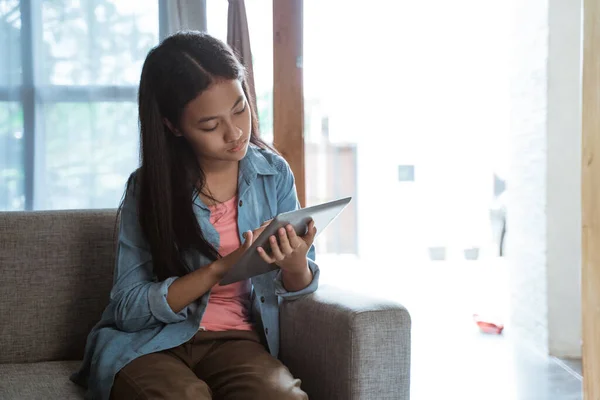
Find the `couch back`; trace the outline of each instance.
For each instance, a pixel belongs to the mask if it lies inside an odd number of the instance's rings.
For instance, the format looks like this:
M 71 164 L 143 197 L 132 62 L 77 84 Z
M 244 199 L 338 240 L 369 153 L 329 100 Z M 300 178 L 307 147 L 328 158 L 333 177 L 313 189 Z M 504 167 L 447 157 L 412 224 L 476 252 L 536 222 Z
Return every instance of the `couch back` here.
M 0 213 L 0 363 L 34 362 L 52 360 L 74 360 L 82 358 L 87 334 L 98 321 L 108 301 L 111 288 L 114 262 L 116 210 L 95 210 L 90 211 L 8 212 Z

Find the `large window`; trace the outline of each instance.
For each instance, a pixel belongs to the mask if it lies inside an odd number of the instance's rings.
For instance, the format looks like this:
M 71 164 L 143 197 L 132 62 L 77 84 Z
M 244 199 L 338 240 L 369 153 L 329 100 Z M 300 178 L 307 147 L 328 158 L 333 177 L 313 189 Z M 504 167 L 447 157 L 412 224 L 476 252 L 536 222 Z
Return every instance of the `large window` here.
M 351 207 L 318 238 L 317 248 L 331 254 L 356 254 L 369 259 L 369 264 L 411 268 L 426 260 L 461 260 L 480 257 L 490 246 L 490 212 L 499 206 L 492 204 L 494 175 L 502 176 L 507 169 L 508 105 L 505 20 L 500 17 L 505 7 L 499 2 L 471 0 L 419 2 L 376 0 L 363 7 L 340 7 L 335 1 L 305 1 L 304 6 L 304 88 L 306 184 L 307 205 L 344 196 L 353 196 Z M 478 18 L 463 18 L 469 10 Z M 392 262 L 388 252 L 381 249 L 393 249 Z M 497 254 L 497 248 L 491 248 L 487 254 Z M 337 257 L 345 267 L 348 259 Z
M 122 195 L 127 175 L 138 166 L 138 139 L 136 93 L 142 63 L 149 49 L 158 43 L 158 2 L 141 0 L 20 0 L 0 0 L 0 210 L 116 207 Z

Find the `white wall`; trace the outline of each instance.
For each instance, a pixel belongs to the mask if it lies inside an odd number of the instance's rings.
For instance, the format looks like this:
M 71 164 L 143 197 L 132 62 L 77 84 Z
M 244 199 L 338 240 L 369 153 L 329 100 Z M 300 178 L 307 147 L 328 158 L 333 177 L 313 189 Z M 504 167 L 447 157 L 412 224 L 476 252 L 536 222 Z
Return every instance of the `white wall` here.
M 547 183 L 547 274 L 549 349 L 551 354 L 564 357 L 581 357 L 581 292 L 580 288 L 581 274 L 581 117 L 580 93 L 581 65 L 581 5 L 579 1 L 571 0 L 550 0 L 549 19 L 550 30 L 549 41 L 548 85 L 548 129 L 547 148 L 548 152 Z
M 507 218 L 507 255 L 509 260 L 511 285 L 511 326 L 509 331 L 521 339 L 526 339 L 538 345 L 542 351 L 547 351 L 546 239 L 546 181 L 547 79 L 547 40 L 548 33 L 547 2 L 543 0 L 524 1 L 514 0 L 515 5 L 513 27 L 511 34 L 512 54 L 511 61 L 511 109 L 510 168 L 508 177 Z
M 580 193 L 580 160 L 579 95 L 580 47 L 579 34 L 581 27 L 579 2 L 571 0 L 515 0 L 513 4 L 515 17 L 512 30 L 511 97 L 511 165 L 508 182 L 508 229 L 507 251 L 511 273 L 511 331 L 519 338 L 531 342 L 543 351 L 558 356 L 580 357 L 581 319 L 579 277 L 581 252 Z

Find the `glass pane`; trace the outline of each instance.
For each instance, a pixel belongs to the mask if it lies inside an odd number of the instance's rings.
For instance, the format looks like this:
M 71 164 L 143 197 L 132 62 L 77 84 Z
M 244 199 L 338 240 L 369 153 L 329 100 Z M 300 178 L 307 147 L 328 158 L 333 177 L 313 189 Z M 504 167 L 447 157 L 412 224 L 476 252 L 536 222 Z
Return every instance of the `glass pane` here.
M 502 20 L 490 17 L 502 6 L 473 0 L 421 2 L 395 2 L 376 0 L 363 7 L 341 7 L 334 1 L 304 1 L 304 74 L 307 201 L 312 204 L 343 195 L 354 195 L 356 214 L 345 211 L 342 218 L 357 218 L 350 226 L 357 230 L 342 230 L 344 235 L 358 234 L 357 243 L 360 255 L 376 265 L 386 265 L 388 255 L 380 249 L 395 249 L 395 260 L 402 258 L 407 269 L 430 259 L 464 260 L 484 251 L 490 231 L 489 209 L 494 174 L 508 159 L 501 143 L 506 139 L 507 114 L 506 62 Z M 347 248 L 328 246 L 335 231 L 328 228 L 321 239 L 327 243 L 320 248 L 327 253 L 346 253 Z M 336 168 L 346 174 L 355 171 L 354 179 L 337 176 Z M 481 17 L 476 19 L 464 17 L 466 10 L 477 12 Z M 396 52 L 400 61 L 395 63 L 390 52 Z M 438 12 L 431 15 L 432 3 Z M 348 159 L 340 160 L 342 151 Z M 339 242 L 345 244 L 352 236 Z
M 272 0 L 246 0 L 245 4 L 248 21 L 252 55 L 259 124 L 262 138 L 270 144 L 273 140 L 273 43 Z M 228 1 L 210 0 L 207 4 L 207 23 L 208 33 L 224 41 L 227 41 L 227 23 Z
M 348 53 L 343 52 L 344 47 L 354 46 L 351 36 L 356 30 L 352 25 L 357 21 L 339 22 L 346 17 L 344 7 L 329 2 L 304 1 L 303 71 L 304 75 L 305 151 L 307 205 L 313 205 L 352 195 L 353 200 L 343 213 L 318 237 L 315 245 L 319 254 L 317 258 L 330 257 L 335 261 L 343 254 L 345 263 L 355 259 L 358 253 L 357 212 L 356 206 L 362 199 L 357 197 L 358 169 L 358 134 L 361 128 L 354 117 L 361 114 L 355 97 L 348 94 L 356 92 L 361 83 L 355 83 L 349 88 L 349 82 L 356 82 L 360 72 L 355 66 L 355 61 L 346 63 Z M 337 26 L 332 26 L 333 20 Z
M 273 24 L 272 1 L 268 0 L 245 0 L 251 45 L 257 104 L 257 108 L 262 138 L 269 143 L 273 143 Z
M 7 211 L 12 211 L 23 210 L 25 205 L 24 186 L 24 152 L 23 129 L 23 116 L 22 109 L 19 103 L 11 103 L 2 102 L 0 105 L 0 210 Z
M 212 0 L 208 0 L 206 5 L 207 15 L 207 30 L 209 34 L 225 42 L 227 41 L 228 1 Z
M 73 85 L 134 85 L 138 83 L 142 64 L 149 49 L 158 42 L 158 1 L 134 0 L 123 1 L 113 0 L 100 0 L 78 1 L 63 0 L 45 1 L 36 0 L 41 9 L 42 30 L 40 48 L 36 50 L 40 62 L 37 77 L 42 84 Z
M 21 84 L 21 64 L 20 35 L 21 25 L 19 4 L 19 0 L 0 0 L 0 87 L 17 86 Z
M 126 180 L 138 165 L 138 142 L 137 107 L 135 103 L 62 103 L 48 104 L 43 108 L 44 158 L 43 178 L 38 180 L 43 187 L 36 188 L 40 193 L 36 198 L 36 208 L 47 209 L 104 208 L 117 207 L 123 194 Z

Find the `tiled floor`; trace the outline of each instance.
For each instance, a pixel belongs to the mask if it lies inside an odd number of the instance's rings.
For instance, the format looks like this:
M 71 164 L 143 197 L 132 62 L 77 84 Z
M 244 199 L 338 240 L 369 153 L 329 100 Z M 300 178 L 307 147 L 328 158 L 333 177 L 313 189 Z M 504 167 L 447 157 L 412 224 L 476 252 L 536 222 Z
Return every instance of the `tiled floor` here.
M 490 266 L 479 262 L 463 263 L 422 263 L 418 266 L 400 267 L 390 272 L 390 268 L 373 267 L 382 263 L 373 262 L 368 268 L 363 261 L 357 264 L 351 261 L 321 260 L 323 284 L 332 284 L 375 296 L 392 299 L 405 305 L 411 313 L 413 324 L 411 400 L 451 399 L 470 400 L 491 399 L 514 400 L 581 400 L 581 362 L 555 360 L 511 339 L 509 325 L 502 336 L 481 334 L 472 321 L 472 313 L 492 313 L 502 318 L 506 318 L 506 276 L 504 266 L 500 263 Z

